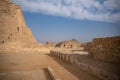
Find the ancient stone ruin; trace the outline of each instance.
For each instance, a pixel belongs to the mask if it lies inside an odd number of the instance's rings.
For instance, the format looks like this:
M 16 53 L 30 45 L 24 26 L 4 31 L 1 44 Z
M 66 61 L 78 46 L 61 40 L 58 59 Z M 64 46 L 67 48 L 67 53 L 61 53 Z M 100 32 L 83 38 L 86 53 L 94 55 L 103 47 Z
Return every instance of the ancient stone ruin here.
M 33 36 L 31 31 L 26 25 L 22 12 L 20 6 L 12 3 L 11 1 L 7 0 L 0 0 L 0 49 L 3 50 L 15 50 L 28 48 L 32 48 L 36 46 L 36 44 L 37 46 L 36 41 Z
M 79 48 L 81 46 L 79 42 L 77 40 L 73 39 L 72 40 L 68 40 L 60 42 L 61 43 L 56 44 L 56 47 L 69 48 Z
M 101 38 L 96 38 L 92 40 L 94 41 L 85 44 L 83 45 L 86 51 L 89 51 L 87 52 L 91 53 L 92 56 L 96 59 L 98 59 L 111 62 L 115 62 L 120 63 L 120 36 L 115 36 L 117 37 L 113 37 Z
M 94 75 L 95 76 L 96 76 L 103 80 L 118 80 L 120 79 L 119 75 L 120 71 L 119 66 L 120 68 L 120 40 L 120 36 L 116 36 L 114 37 L 100 38 L 96 38 L 91 42 L 85 43 L 80 46 L 84 47 L 82 51 L 80 48 L 74 49 L 76 48 L 70 49 L 66 49 L 66 50 L 62 48 L 63 49 L 55 49 L 51 50 L 50 54 L 56 57 L 61 60 L 71 64 L 74 65 L 78 66 L 79 68 Z M 76 53 L 72 52 L 74 51 L 78 51 Z
M 120 36 L 103 38 L 96 38 L 91 42 L 90 42 L 83 44 L 80 43 L 76 40 L 75 39 L 63 41 L 56 44 L 56 43 L 52 42 L 48 42 L 44 45 L 40 43 L 37 43 L 33 36 L 31 31 L 26 25 L 20 6 L 12 3 L 10 0 L 0 0 L 0 80 L 52 80 L 120 80 Z M 17 54 L 11 54 L 13 53 L 19 53 Z M 4 54 L 4 50 L 5 52 L 7 54 Z M 49 52 L 44 52 L 44 51 L 48 51 Z M 37 51 L 42 51 L 40 52 Z

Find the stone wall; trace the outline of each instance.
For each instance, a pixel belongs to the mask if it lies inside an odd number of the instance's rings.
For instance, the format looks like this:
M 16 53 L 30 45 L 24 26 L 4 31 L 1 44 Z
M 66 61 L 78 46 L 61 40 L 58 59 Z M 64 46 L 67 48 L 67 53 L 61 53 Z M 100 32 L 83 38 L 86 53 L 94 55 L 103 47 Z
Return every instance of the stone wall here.
M 0 50 L 11 50 L 28 48 L 32 48 L 36 46 L 36 44 L 37 46 L 36 41 L 33 36 L 31 31 L 26 25 L 22 12 L 20 6 L 13 3 L 9 0 L 0 0 Z
M 112 73 L 101 69 L 93 66 L 91 65 L 89 65 L 85 63 L 78 61 L 77 58 L 80 58 L 78 57 L 82 55 L 77 53 L 76 54 L 74 53 L 67 52 L 63 51 L 59 51 L 51 50 L 50 53 L 51 55 L 56 57 L 61 60 L 64 60 L 62 61 L 72 64 L 70 65 L 74 65 L 85 71 L 90 73 L 95 76 L 96 76 L 102 80 L 119 80 L 120 78 L 118 75 Z
M 96 38 L 92 40 L 94 41 L 84 44 L 84 46 L 85 50 L 90 52 L 93 57 L 93 58 L 102 60 L 112 62 L 120 63 L 120 36 L 115 36 L 117 37 L 113 37 L 101 38 Z

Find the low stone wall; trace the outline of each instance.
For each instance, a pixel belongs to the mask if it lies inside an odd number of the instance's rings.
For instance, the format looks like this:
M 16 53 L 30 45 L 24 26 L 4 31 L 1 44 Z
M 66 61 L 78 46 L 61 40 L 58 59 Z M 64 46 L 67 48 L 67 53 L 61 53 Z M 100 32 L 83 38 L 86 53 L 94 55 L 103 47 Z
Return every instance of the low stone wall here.
M 95 58 L 93 59 L 98 59 L 111 62 L 120 63 L 120 36 L 116 36 L 118 37 L 114 37 L 100 38 L 96 38 L 92 40 L 94 41 L 84 44 L 84 46 L 85 50 L 89 52 L 90 54 L 91 52 L 91 55 Z
M 76 55 L 78 54 L 69 53 L 69 54 L 64 52 L 54 51 L 50 51 L 50 54 L 57 57 L 62 60 L 67 61 L 65 62 L 72 63 L 72 65 L 75 61 L 74 62 L 75 58 L 75 54 Z
M 50 54 L 59 58 L 59 59 L 67 62 L 77 66 L 83 70 L 88 72 L 94 75 L 103 80 L 120 80 L 119 76 L 116 75 L 106 71 L 99 69 L 85 63 L 82 63 L 77 61 L 77 57 L 78 57 L 81 55 L 79 54 L 67 53 L 59 51 L 52 51 L 54 50 L 50 51 Z
M 53 70 L 52 68 L 48 67 L 46 68 L 49 74 L 52 79 L 53 80 L 61 80 L 56 74 Z

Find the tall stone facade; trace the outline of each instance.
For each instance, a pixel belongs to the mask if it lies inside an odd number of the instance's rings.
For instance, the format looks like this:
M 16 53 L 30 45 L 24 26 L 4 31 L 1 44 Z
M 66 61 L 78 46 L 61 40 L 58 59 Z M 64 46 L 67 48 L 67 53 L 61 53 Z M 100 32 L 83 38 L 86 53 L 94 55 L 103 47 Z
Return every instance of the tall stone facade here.
M 101 38 L 96 38 L 92 40 L 94 41 L 84 44 L 84 46 L 85 50 L 90 52 L 93 57 L 93 58 L 102 60 L 112 62 L 120 63 L 120 36 L 115 36 L 117 37 L 113 37 Z
M 20 6 L 17 5 L 8 0 L 0 0 L 0 50 L 12 50 L 17 49 L 32 48 L 36 46 L 36 41 L 33 36 L 30 30 L 26 25 L 22 12 Z

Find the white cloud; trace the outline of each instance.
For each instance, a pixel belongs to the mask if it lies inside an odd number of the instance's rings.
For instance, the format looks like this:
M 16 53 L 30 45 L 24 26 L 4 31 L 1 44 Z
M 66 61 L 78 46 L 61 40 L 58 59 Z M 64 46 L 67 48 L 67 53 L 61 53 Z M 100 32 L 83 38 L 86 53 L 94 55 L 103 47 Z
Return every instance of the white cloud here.
M 103 3 L 100 2 L 100 0 L 12 0 L 15 2 L 21 5 L 23 11 L 26 11 L 39 13 L 51 15 L 58 16 L 68 17 L 76 19 L 84 20 L 85 19 L 97 21 L 114 22 L 120 22 L 120 0 L 103 0 Z

